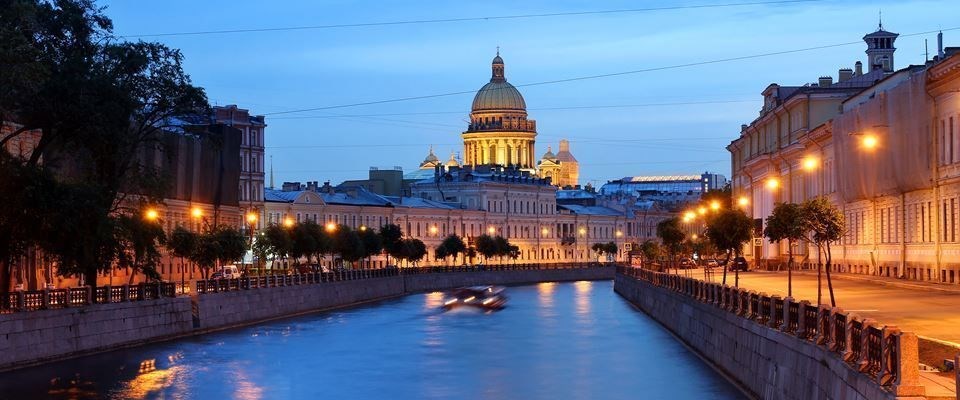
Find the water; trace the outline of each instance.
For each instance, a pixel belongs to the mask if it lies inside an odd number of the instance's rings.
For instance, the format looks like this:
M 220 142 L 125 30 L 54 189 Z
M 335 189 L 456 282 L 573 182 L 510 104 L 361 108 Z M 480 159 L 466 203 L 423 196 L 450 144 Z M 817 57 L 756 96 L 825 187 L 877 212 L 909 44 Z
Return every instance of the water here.
M 744 396 L 654 322 L 614 293 L 611 282 L 585 282 L 553 283 L 507 288 L 510 301 L 506 310 L 487 313 L 469 310 L 439 311 L 442 293 L 421 294 L 344 310 L 289 319 L 143 347 L 128 349 L 0 374 L 0 398 L 20 399 L 49 398 L 76 399 L 90 398 L 235 399 L 315 398 L 359 399 L 732 399 Z

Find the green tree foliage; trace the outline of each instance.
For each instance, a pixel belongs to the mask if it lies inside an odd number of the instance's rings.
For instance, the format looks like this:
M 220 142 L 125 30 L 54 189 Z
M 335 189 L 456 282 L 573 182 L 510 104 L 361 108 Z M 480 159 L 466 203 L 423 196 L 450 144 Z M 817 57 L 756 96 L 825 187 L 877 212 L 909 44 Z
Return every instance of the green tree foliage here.
M 40 131 L 39 143 L 26 158 L 15 160 L 22 167 L 38 171 L 53 169 L 58 178 L 51 192 L 60 195 L 38 203 L 31 203 L 22 198 L 11 203 L 26 206 L 21 211 L 31 219 L 46 218 L 36 222 L 39 227 L 58 225 L 62 227 L 39 238 L 24 236 L 31 243 L 13 243 L 5 232 L 18 231 L 16 223 L 9 227 L 0 227 L 1 253 L 27 246 L 39 246 L 58 263 L 58 274 L 84 276 L 87 284 L 95 286 L 98 273 L 106 271 L 129 254 L 122 226 L 129 225 L 121 216 L 135 211 L 128 208 L 128 194 L 154 201 L 162 198 L 165 180 L 156 166 L 138 160 L 143 150 L 161 146 L 159 139 L 176 116 L 207 115 L 208 105 L 203 91 L 192 84 L 182 68 L 182 54 L 159 43 L 118 41 L 112 34 L 112 23 L 91 0 L 12 0 L 0 7 L 0 59 L 4 60 L 0 75 L 0 124 L 15 116 L 19 129 L 0 137 L 0 146 L 30 131 Z M 59 201 L 62 207 L 43 208 L 46 204 Z M 14 196 L 28 196 L 28 191 Z
M 189 258 L 196 250 L 198 238 L 198 235 L 183 226 L 178 226 L 171 232 L 167 247 L 172 254 L 180 259 L 181 271 L 184 269 L 184 259 Z
M 670 259 L 671 263 L 675 264 L 678 254 L 682 251 L 685 238 L 685 234 L 681 227 L 681 223 L 679 219 L 675 217 L 662 221 L 656 225 L 656 234 L 660 239 Z
M 268 254 L 272 255 L 275 261 L 278 260 L 283 261 L 288 257 L 291 251 L 292 243 L 291 230 L 276 224 L 269 224 L 263 231 L 259 239 L 263 243 L 263 247 Z
M 463 240 L 459 236 L 451 234 L 447 236 L 435 250 L 435 255 L 437 259 L 445 259 L 446 257 L 453 256 L 455 262 L 460 254 L 464 253 L 467 248 Z
M 498 249 L 497 242 L 494 237 L 486 234 L 484 234 L 476 238 L 475 248 L 476 246 L 476 252 L 483 256 L 485 260 L 487 260 L 497 255 L 498 253 Z
M 719 251 L 726 253 L 726 257 L 724 262 L 723 279 L 723 284 L 726 284 L 726 279 L 729 262 L 732 254 L 740 255 L 743 246 L 752 239 L 753 222 L 742 210 L 729 208 L 720 210 L 707 219 L 706 228 L 706 235 L 716 248 Z
M 369 258 L 373 256 L 381 254 L 383 251 L 383 241 L 381 235 L 371 229 L 367 228 L 359 230 L 359 236 L 364 252 L 364 257 Z
M 197 244 L 195 250 L 190 258 L 194 262 L 200 267 L 203 274 L 204 279 L 208 279 L 210 270 L 217 266 L 217 264 L 224 265 L 241 259 L 247 250 L 247 242 L 245 237 L 236 229 L 232 227 L 222 226 L 217 226 L 199 235 L 197 240 Z
M 427 254 L 427 250 L 425 244 L 418 239 L 411 238 L 402 240 L 401 244 L 402 248 L 402 259 L 404 259 L 411 263 L 415 264 L 424 258 Z
M 779 203 L 775 205 L 772 214 L 766 218 L 766 224 L 763 233 L 770 241 L 778 243 L 785 240 L 788 246 L 788 296 L 792 296 L 793 247 L 795 243 L 805 238 L 809 228 L 809 221 L 805 214 L 802 206 L 794 203 Z
M 143 273 L 148 279 L 159 280 L 160 275 L 156 268 L 161 259 L 160 247 L 166 244 L 166 237 L 160 222 L 147 220 L 141 215 L 121 215 L 116 217 L 119 242 L 119 248 L 117 264 L 119 268 L 130 268 L 131 272 L 128 283 L 132 284 L 136 273 Z
M 367 256 L 359 235 L 356 231 L 345 225 L 338 225 L 336 229 L 332 234 L 333 250 L 335 253 L 339 254 L 342 260 L 353 263 Z
M 822 253 L 824 258 L 829 293 L 832 306 L 837 307 L 833 289 L 831 273 L 832 257 L 831 244 L 841 240 L 845 231 L 845 220 L 842 212 L 825 198 L 819 197 L 804 202 L 801 207 L 809 228 L 810 240 L 818 247 L 818 261 Z M 819 267 L 818 268 L 818 304 L 822 304 L 822 297 L 820 288 Z
M 662 252 L 661 247 L 658 243 L 652 240 L 648 239 L 640 245 L 640 249 L 646 263 L 653 262 L 658 259 Z
M 403 234 L 400 226 L 393 224 L 388 224 L 381 227 L 379 233 L 382 240 L 382 245 L 388 256 L 398 259 L 403 259 L 403 251 L 402 238 Z M 389 265 L 389 258 L 388 260 L 387 259 Z
M 322 233 L 322 229 L 318 224 L 311 220 L 306 220 L 295 225 L 289 229 L 290 244 L 289 255 L 292 258 L 294 265 L 299 265 L 302 258 L 306 258 L 308 263 L 311 257 L 320 252 L 319 249 Z

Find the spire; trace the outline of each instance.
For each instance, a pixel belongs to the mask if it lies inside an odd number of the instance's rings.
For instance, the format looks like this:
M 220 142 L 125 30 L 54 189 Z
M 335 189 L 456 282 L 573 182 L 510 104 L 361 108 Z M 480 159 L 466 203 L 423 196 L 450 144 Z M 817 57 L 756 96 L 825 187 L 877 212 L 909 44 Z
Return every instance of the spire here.
M 879 23 L 878 24 L 878 30 L 883 30 L 882 21 L 882 9 L 878 11 L 878 19 Z
M 270 157 L 270 187 L 272 190 L 275 186 L 274 185 L 274 172 L 273 168 L 272 155 Z
M 492 62 L 492 75 L 491 82 L 505 82 L 504 63 L 502 59 L 499 54 L 499 46 L 498 46 L 496 55 Z

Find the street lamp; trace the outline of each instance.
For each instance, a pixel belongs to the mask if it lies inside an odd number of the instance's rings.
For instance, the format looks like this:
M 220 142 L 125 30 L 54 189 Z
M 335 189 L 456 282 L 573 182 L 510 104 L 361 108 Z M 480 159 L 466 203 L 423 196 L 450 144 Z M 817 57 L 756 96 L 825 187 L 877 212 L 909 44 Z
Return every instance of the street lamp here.
M 191 214 L 193 218 L 201 218 L 203 215 L 203 213 L 201 209 L 197 207 L 193 207 L 191 210 Z
M 430 231 L 431 236 L 436 236 L 436 235 L 438 232 L 438 228 L 434 225 L 429 228 L 429 233 Z
M 711 201 L 710 205 L 710 209 L 714 211 L 718 211 L 719 210 L 721 206 L 719 202 L 720 201 L 713 200 L 715 201 Z
M 738 198 L 738 205 L 742 207 L 745 207 L 749 205 L 749 200 L 747 197 L 743 196 L 742 196 Z
M 547 236 L 545 235 L 549 235 L 550 230 L 549 229 L 544 227 L 541 231 L 542 235 Z
M 487 231 L 488 231 L 489 234 L 495 234 L 496 232 L 496 228 L 492 226 L 490 226 Z
M 337 229 L 337 225 L 336 224 L 332 222 L 328 222 L 325 226 L 326 231 L 329 232 L 333 232 Z
M 363 232 L 367 230 L 367 227 L 365 225 L 361 225 L 359 228 L 360 231 Z
M 868 150 L 872 150 L 876 148 L 878 144 L 878 140 L 876 136 L 868 134 L 869 135 L 864 135 L 862 139 L 861 138 L 861 143 L 864 149 Z
M 150 208 L 145 211 L 144 215 L 145 219 L 152 222 L 157 220 L 159 218 L 159 214 L 157 210 L 152 208 Z
M 251 211 L 246 214 L 246 221 L 250 226 L 249 230 L 250 240 L 251 262 L 251 267 L 254 263 L 254 259 L 255 253 L 253 249 L 254 243 L 254 234 L 258 217 L 257 213 Z M 258 274 L 259 277 L 259 271 Z
M 294 226 L 294 222 L 292 218 L 288 216 L 285 216 L 283 220 L 283 226 L 286 228 L 291 228 Z
M 780 185 L 780 180 L 774 177 L 772 177 L 767 179 L 766 183 L 766 187 L 771 190 L 776 190 Z
M 807 157 L 803 159 L 802 164 L 802 168 L 807 171 L 812 171 L 818 168 L 818 160 L 815 158 L 811 156 L 812 157 Z

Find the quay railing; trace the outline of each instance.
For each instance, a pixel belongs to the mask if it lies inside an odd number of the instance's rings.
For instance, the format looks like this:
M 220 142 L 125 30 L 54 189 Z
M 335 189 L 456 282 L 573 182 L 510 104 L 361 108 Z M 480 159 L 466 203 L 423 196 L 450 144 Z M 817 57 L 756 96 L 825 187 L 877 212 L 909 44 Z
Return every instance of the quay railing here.
M 524 264 L 504 264 L 416 267 L 344 270 L 333 272 L 326 272 L 248 277 L 232 279 L 197 280 L 195 284 L 195 294 L 202 294 L 272 287 L 276 287 L 388 277 L 402 275 L 408 275 L 489 271 L 515 271 L 595 268 L 616 265 L 614 264 L 588 263 Z M 185 283 L 175 282 L 159 282 L 117 286 L 105 285 L 94 289 L 88 286 L 71 288 L 8 292 L 0 294 L 0 314 L 72 307 L 80 307 L 93 304 L 114 303 L 149 300 L 190 294 L 192 288 Z
M 113 286 L 108 285 L 99 287 L 95 290 L 88 286 L 70 288 L 23 291 L 16 291 L 5 293 L 0 293 L 0 314 L 18 312 L 75 307 L 80 307 L 96 303 L 115 303 L 150 300 L 176 296 L 174 283 L 162 282 L 160 283 L 143 283 L 131 285 Z
M 595 263 L 561 263 L 557 264 L 505 264 L 415 267 L 347 270 L 331 272 L 321 272 L 226 279 L 197 280 L 196 285 L 196 294 L 200 295 L 214 293 L 242 290 L 335 282 L 409 275 L 495 271 L 554 270 L 596 268 L 614 265 Z
M 854 369 L 866 375 L 877 384 L 896 392 L 898 387 L 916 387 L 919 366 L 916 357 L 917 338 L 914 334 L 902 331 L 895 326 L 881 326 L 874 320 L 861 318 L 838 307 L 815 306 L 806 301 L 796 301 L 789 297 L 782 299 L 777 296 L 696 279 L 638 268 L 617 266 L 618 274 L 646 282 L 681 294 L 740 316 L 746 319 L 796 337 L 831 352 Z M 905 345 L 914 357 L 908 362 L 904 358 Z

